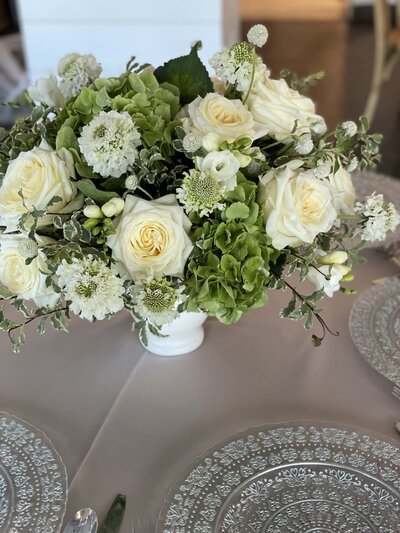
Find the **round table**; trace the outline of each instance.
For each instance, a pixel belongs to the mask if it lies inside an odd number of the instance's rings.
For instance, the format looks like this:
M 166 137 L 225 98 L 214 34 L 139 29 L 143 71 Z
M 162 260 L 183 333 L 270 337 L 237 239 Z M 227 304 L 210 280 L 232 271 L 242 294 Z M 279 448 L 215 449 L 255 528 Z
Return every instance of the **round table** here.
M 391 394 L 391 383 L 371 369 L 357 351 L 348 333 L 348 317 L 355 297 L 338 294 L 323 301 L 323 315 L 331 329 L 340 331 L 340 337 L 327 336 L 321 347 L 315 349 L 311 342 L 311 333 L 304 330 L 302 323 L 279 319 L 279 310 L 290 297 L 289 292 L 274 292 L 266 307 L 251 312 L 235 325 L 225 327 L 212 318 L 206 324 L 206 338 L 201 348 L 192 354 L 174 358 L 157 357 L 146 352 L 131 331 L 131 318 L 123 312 L 115 320 L 91 324 L 78 319 L 71 320 L 70 335 L 49 330 L 44 337 L 29 330 L 27 345 L 20 356 L 13 354 L 6 335 L 0 335 L 0 408 L 27 420 L 45 431 L 63 458 L 69 475 L 69 497 L 67 518 L 78 508 L 89 506 L 103 514 L 118 491 L 127 494 L 127 511 L 122 532 L 131 533 L 131 520 L 143 515 L 156 517 L 170 486 L 209 447 L 251 426 L 301 419 L 353 425 L 397 439 L 393 423 L 400 417 L 400 403 Z M 381 250 L 371 249 L 364 252 L 369 263 L 354 268 L 356 276 L 353 287 L 362 292 L 378 278 L 398 274 L 398 269 Z

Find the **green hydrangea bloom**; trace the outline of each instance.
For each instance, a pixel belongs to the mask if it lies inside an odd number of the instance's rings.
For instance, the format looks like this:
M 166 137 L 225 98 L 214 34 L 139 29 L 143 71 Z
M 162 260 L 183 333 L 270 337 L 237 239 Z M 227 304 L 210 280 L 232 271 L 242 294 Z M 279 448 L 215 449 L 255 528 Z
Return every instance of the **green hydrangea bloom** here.
M 251 308 L 265 305 L 267 297 L 266 286 L 270 276 L 268 266 L 278 258 L 279 252 L 273 249 L 264 229 L 264 223 L 256 199 L 257 185 L 239 175 L 238 186 L 227 197 L 228 208 L 220 214 L 196 227 L 197 219 L 192 217 L 195 229 L 193 239 L 199 243 L 188 264 L 186 285 L 189 291 L 188 310 L 204 309 L 209 315 L 215 316 L 222 322 L 228 324 L 238 321 L 241 316 Z

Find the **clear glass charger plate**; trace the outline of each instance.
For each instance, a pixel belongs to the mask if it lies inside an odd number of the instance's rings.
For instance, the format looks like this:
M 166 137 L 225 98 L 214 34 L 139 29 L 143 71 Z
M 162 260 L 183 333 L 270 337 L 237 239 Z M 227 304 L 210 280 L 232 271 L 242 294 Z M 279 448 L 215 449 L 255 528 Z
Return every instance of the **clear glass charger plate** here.
M 65 467 L 60 457 L 49 440 L 43 432 L 30 424 L 10 414 L 0 412 L 0 533 L 58 533 L 61 529 L 66 506 L 67 494 L 67 476 Z
M 349 330 L 354 343 L 360 353 L 373 368 L 400 387 L 400 277 L 391 277 L 377 284 L 360 295 L 354 303 L 349 320 Z
M 391 443 L 357 429 L 300 423 L 277 427 L 254 428 L 238 435 L 206 452 L 170 492 L 161 511 L 157 525 L 156 533 L 398 533 L 400 529 L 400 449 Z

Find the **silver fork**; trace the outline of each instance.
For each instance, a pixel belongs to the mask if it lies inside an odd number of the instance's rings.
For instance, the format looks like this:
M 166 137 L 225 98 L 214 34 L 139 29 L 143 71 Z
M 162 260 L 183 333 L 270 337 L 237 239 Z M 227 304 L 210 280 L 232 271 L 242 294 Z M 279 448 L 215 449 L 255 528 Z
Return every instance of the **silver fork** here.
M 155 526 L 151 519 L 148 517 L 141 517 L 140 519 L 136 519 L 133 523 L 131 520 L 131 523 L 132 533 L 155 533 Z

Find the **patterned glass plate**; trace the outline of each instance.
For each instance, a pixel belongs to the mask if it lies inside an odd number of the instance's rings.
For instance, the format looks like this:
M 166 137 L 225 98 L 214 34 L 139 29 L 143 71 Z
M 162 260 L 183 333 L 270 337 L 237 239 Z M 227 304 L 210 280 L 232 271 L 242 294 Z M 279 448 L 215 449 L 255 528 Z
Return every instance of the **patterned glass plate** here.
M 28 423 L 9 414 L 0 412 L 0 533 L 58 533 L 61 528 L 66 506 L 67 492 L 67 477 L 65 467 L 61 459 L 44 433 Z
M 398 533 L 400 529 L 400 449 L 392 444 L 347 428 L 317 427 L 305 424 L 283 427 L 272 427 L 252 429 L 208 451 L 184 477 L 170 494 L 160 514 L 156 533 L 382 533 Z
M 393 277 L 379 283 L 359 296 L 354 304 L 350 315 L 349 326 L 351 336 L 358 350 L 372 367 L 400 387 L 400 278 Z

